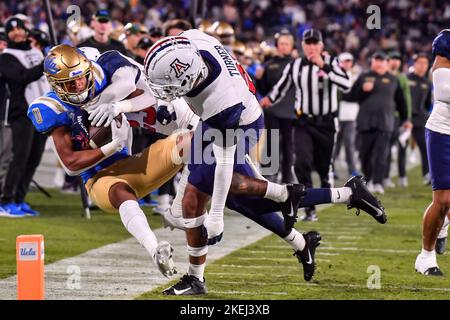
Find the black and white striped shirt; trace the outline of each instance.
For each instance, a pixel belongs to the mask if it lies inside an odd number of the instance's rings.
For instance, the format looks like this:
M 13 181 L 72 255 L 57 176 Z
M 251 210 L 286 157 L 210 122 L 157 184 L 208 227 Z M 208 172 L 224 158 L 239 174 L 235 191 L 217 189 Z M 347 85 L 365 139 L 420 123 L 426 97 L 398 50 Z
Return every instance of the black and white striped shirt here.
M 292 85 L 295 85 L 295 108 L 298 116 L 301 114 L 319 116 L 330 115 L 330 114 L 337 115 L 338 107 L 338 88 L 345 92 L 349 90 L 351 86 L 350 80 L 347 74 L 340 66 L 336 57 L 322 56 L 325 63 L 324 67 L 321 69 L 303 57 L 297 58 L 286 66 L 281 77 L 269 93 L 268 97 L 273 104 L 282 99 Z

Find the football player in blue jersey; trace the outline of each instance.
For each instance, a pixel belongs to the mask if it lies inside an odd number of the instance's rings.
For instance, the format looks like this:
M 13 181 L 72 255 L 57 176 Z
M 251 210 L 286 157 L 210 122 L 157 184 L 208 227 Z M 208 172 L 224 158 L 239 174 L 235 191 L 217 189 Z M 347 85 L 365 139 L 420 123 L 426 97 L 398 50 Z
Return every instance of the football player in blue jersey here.
M 443 272 L 437 264 L 436 251 L 442 254 L 445 247 L 445 240 L 447 232 L 446 219 L 450 218 L 450 29 L 443 29 L 432 42 L 432 53 L 434 57 L 434 61 L 431 71 L 433 79 L 434 95 L 434 105 L 425 127 L 425 134 L 432 189 L 432 201 L 425 211 L 423 218 L 422 239 L 422 249 L 415 260 L 415 270 L 421 274 L 433 276 L 443 276 Z
M 113 104 L 117 113 L 138 111 L 155 105 L 156 101 L 142 77 L 140 67 L 116 51 L 110 51 L 101 55 L 96 62 L 90 60 L 79 49 L 66 45 L 60 45 L 51 49 L 44 62 L 44 72 L 52 88 L 48 94 L 38 98 L 29 106 L 28 115 L 39 132 L 48 134 L 56 154 L 68 174 L 81 176 L 84 182 L 89 195 L 100 208 L 108 212 L 118 212 L 125 227 L 148 252 L 164 276 L 171 276 L 175 271 L 172 258 L 172 249 L 169 243 L 165 241 L 158 242 L 148 223 L 146 218 L 138 203 L 138 199 L 160 186 L 173 176 L 181 167 L 181 161 L 175 158 L 180 154 L 174 151 L 180 150 L 184 134 L 175 134 L 156 142 L 138 154 L 129 156 L 130 126 L 126 116 L 122 115 L 121 124 L 111 120 L 112 141 L 94 150 L 88 147 L 89 132 L 88 126 L 103 118 L 94 113 L 93 123 L 88 122 L 88 112 L 82 108 L 95 106 L 101 110 L 103 104 Z M 153 112 L 148 124 L 154 124 L 156 112 Z M 139 93 L 136 97 L 125 99 L 134 93 Z M 179 163 L 174 162 L 174 157 Z

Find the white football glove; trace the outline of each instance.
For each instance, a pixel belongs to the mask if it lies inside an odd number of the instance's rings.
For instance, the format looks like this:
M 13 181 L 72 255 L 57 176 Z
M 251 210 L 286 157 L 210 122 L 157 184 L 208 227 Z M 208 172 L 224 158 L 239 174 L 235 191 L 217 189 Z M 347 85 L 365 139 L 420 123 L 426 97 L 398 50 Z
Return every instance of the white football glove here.
M 111 121 L 112 141 L 101 148 L 102 152 L 105 156 L 109 156 L 113 154 L 122 150 L 128 144 L 129 136 L 131 128 L 124 113 L 122 116 L 122 121 L 120 127 L 117 126 L 116 121 Z
M 204 226 L 206 229 L 208 236 L 208 245 L 213 245 L 220 241 L 221 241 L 223 234 L 224 228 L 224 224 L 223 217 L 219 217 L 209 214 L 206 218 L 204 222 Z
M 89 113 L 89 120 L 91 121 L 91 125 L 94 125 L 98 127 L 102 126 L 108 127 L 112 122 L 114 118 L 120 114 L 120 111 L 116 104 L 117 103 L 105 103 L 107 104 L 95 105 L 86 106 L 85 110 Z

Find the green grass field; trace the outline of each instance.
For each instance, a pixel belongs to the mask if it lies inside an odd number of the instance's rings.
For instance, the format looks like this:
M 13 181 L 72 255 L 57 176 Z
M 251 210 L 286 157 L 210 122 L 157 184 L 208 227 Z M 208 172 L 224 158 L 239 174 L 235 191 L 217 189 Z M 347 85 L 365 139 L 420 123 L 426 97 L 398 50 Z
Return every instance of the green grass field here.
M 290 248 L 276 236 L 269 236 L 208 265 L 205 273 L 209 291 L 208 296 L 173 299 L 450 299 L 450 255 L 438 256 L 439 264 L 446 277 L 425 277 L 414 272 L 414 261 L 421 247 L 421 224 L 423 212 L 431 198 L 431 189 L 421 185 L 420 171 L 416 169 L 410 172 L 410 188 L 389 190 L 381 199 L 388 212 L 388 224 L 381 225 L 363 211 L 359 217 L 347 210 L 344 205 L 337 205 L 319 212 L 319 223 L 299 223 L 295 226 L 301 231 L 318 230 L 322 235 L 322 243 L 317 250 L 317 272 L 311 283 L 304 282 L 302 270 Z M 62 195 L 52 190 L 53 199 L 49 199 L 33 191 L 27 200 L 43 213 L 41 217 L 12 220 L 4 218 L 0 220 L 0 278 L 4 278 L 15 274 L 15 237 L 21 234 L 44 234 L 46 241 L 46 264 L 131 237 L 121 223 L 119 216 L 94 211 L 92 220 L 88 221 L 80 217 L 81 207 L 79 196 Z M 378 266 L 380 271 L 380 289 L 367 289 L 367 282 L 372 273 L 368 266 Z M 137 299 L 168 299 L 160 293 L 167 285 L 142 295 Z M 161 219 L 148 213 L 151 226 L 155 229 L 161 226 Z
M 317 269 L 314 279 L 309 283 L 304 281 L 301 267 L 284 241 L 275 236 L 268 236 L 260 241 L 235 252 L 207 266 L 205 275 L 209 291 L 208 295 L 196 299 L 450 299 L 450 257 L 448 253 L 443 256 L 438 256 L 438 262 L 446 277 L 425 277 L 415 272 L 414 265 L 415 259 L 421 248 L 421 223 L 423 213 L 431 198 L 431 188 L 422 186 L 419 169 L 415 169 L 410 174 L 410 186 L 405 189 L 388 190 L 387 194 L 380 197 L 388 213 L 388 221 L 386 225 L 380 225 L 372 217 L 362 212 L 359 217 L 347 210 L 341 205 L 328 208 L 319 213 L 319 223 L 297 223 L 296 227 L 302 231 L 315 229 L 322 233 L 322 243 L 317 250 Z M 368 266 L 378 266 L 380 271 L 380 289 L 367 289 L 368 278 L 375 273 Z M 168 299 L 160 293 L 166 286 L 156 289 L 139 297 L 141 299 Z M 176 297 L 175 299 L 193 299 Z
M 30 234 L 45 234 L 45 263 L 48 264 L 67 257 L 75 256 L 91 249 L 97 248 L 108 244 L 129 238 L 130 234 L 125 230 L 118 214 L 107 214 L 100 211 L 91 211 L 92 219 L 88 220 L 81 217 L 82 210 L 80 195 L 64 195 L 55 190 L 50 190 L 52 198 L 46 198 L 42 193 L 32 192 L 28 194 L 27 201 L 32 204 L 35 209 L 41 212 L 41 217 L 28 217 L 17 219 L 0 218 L 0 279 L 16 274 L 15 240 L 17 235 Z M 157 228 L 162 225 L 161 218 L 147 214 L 152 227 Z M 150 209 L 145 209 L 146 213 L 151 213 Z

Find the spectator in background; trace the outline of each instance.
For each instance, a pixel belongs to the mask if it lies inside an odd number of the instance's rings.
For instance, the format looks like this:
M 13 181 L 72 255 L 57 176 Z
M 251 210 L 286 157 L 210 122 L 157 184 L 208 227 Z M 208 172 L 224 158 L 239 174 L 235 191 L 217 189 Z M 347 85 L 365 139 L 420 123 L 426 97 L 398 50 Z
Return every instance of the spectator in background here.
M 125 55 L 126 55 L 126 50 L 123 44 L 119 41 L 115 40 L 110 37 L 112 29 L 111 18 L 108 10 L 98 10 L 92 18 L 90 26 L 94 31 L 94 35 L 78 45 L 78 47 L 93 47 L 97 49 L 102 53 L 111 50 L 116 50 Z
M 232 46 L 235 40 L 235 32 L 233 28 L 229 23 L 220 21 L 217 21 L 212 24 L 211 29 L 210 29 L 213 35 L 214 36 L 219 40 L 226 50 L 230 53 L 232 53 Z
M 4 28 L 0 28 L 0 55 L 7 47 L 7 38 L 5 33 L 5 29 Z
M 7 36 L 8 46 L 0 56 L 0 70 L 11 92 L 8 119 L 12 132 L 12 144 L 13 158 L 9 165 L 4 184 L 1 200 L 1 210 L 10 216 L 21 217 L 28 215 L 38 215 L 37 211 L 33 210 L 25 201 L 29 186 L 36 169 L 40 162 L 45 146 L 46 136 L 38 133 L 27 116 L 28 105 L 36 98 L 46 93 L 50 88 L 47 81 L 43 75 L 43 63 L 44 57 L 41 51 L 35 48 L 31 48 L 25 23 L 20 19 L 13 17 L 6 21 L 5 30 Z
M 412 99 L 412 121 L 413 125 L 412 134 L 419 148 L 421 156 L 422 170 L 423 180 L 424 184 L 431 184 L 429 172 L 427 152 L 425 138 L 425 125 L 428 118 L 432 103 L 432 84 L 427 76 L 429 67 L 429 57 L 424 53 L 420 53 L 413 56 L 414 66 L 414 70 L 410 73 L 407 76 Z
M 404 128 L 411 128 L 412 125 L 408 119 L 407 110 L 407 105 L 398 78 L 390 73 L 387 60 L 387 56 L 384 52 L 378 51 L 372 55 L 370 71 L 362 73 L 356 81 L 347 97 L 348 101 L 354 101 L 359 102 L 360 109 L 357 118 L 357 129 L 360 136 L 360 157 L 363 174 L 368 182 L 369 191 L 384 194 L 384 189 L 382 184 L 386 169 L 386 163 L 388 156 L 388 150 L 390 146 L 390 139 L 395 126 L 395 111 L 397 110 Z
M 174 36 L 178 35 L 182 32 L 193 28 L 191 24 L 187 20 L 177 19 L 173 19 L 165 22 L 163 26 L 163 35 L 166 36 Z
M 404 132 L 400 128 L 400 120 L 396 111 L 394 131 L 391 137 L 390 146 L 388 156 L 386 171 L 383 183 L 384 187 L 395 187 L 395 185 L 390 178 L 391 154 L 392 146 L 396 144 L 398 149 L 397 155 L 398 173 L 398 185 L 401 187 L 407 187 L 408 181 L 406 174 L 406 161 L 407 141 L 403 142 L 399 141 L 400 134 Z M 406 102 L 407 108 L 408 119 L 411 119 L 411 95 L 406 75 L 400 72 L 402 64 L 402 59 L 401 54 L 397 51 L 393 51 L 389 53 L 388 58 L 389 71 L 398 78 Z
M 11 129 L 8 123 L 7 114 L 7 110 L 9 106 L 9 90 L 7 86 L 6 81 L 0 73 L 0 198 L 2 193 L 2 188 L 4 180 L 10 161 L 12 157 L 12 146 Z M 4 28 L 0 28 L 0 55 L 7 47 L 7 39 Z
M 48 35 L 44 32 L 38 29 L 35 29 L 31 30 L 30 35 L 31 46 L 39 50 L 43 53 L 44 56 L 46 56 L 51 47 L 50 44 L 50 40 Z
M 356 119 L 359 110 L 359 106 L 357 102 L 352 102 L 348 101 L 345 93 L 342 93 L 339 105 L 339 130 L 337 136 L 333 158 L 335 162 L 341 150 L 341 146 L 343 143 L 345 150 L 345 157 L 349 176 L 358 176 L 359 174 L 356 169 L 355 160 L 356 124 Z M 354 58 L 351 53 L 346 52 L 339 55 L 338 59 L 341 66 L 347 73 L 350 79 L 351 84 L 352 86 L 358 77 L 360 72 L 359 68 L 355 65 Z
M 159 39 L 163 37 L 162 29 L 158 27 L 152 27 L 149 31 L 149 35 L 152 42 L 154 43 L 159 40 Z
M 139 41 L 136 47 L 136 56 L 135 61 L 143 65 L 146 54 L 148 50 L 154 43 L 149 36 L 143 36 Z
M 139 42 L 143 37 L 148 36 L 148 31 L 143 25 L 136 23 L 127 23 L 124 28 L 125 44 L 128 56 L 136 60 L 137 56 L 137 50 L 138 50 L 137 46 Z
M 282 183 L 292 183 L 294 179 L 292 171 L 294 152 L 293 121 L 296 118 L 294 110 L 295 96 L 295 88 L 292 86 L 283 98 L 271 108 L 265 109 L 264 114 L 265 124 L 267 131 L 267 150 L 271 151 L 271 143 L 281 143 L 281 151 L 282 161 L 281 165 L 282 179 Z M 295 40 L 293 35 L 286 29 L 275 35 L 276 55 L 263 64 L 263 73 L 261 79 L 257 81 L 257 88 L 260 94 L 264 96 L 268 94 L 281 77 L 284 69 L 293 59 L 291 55 L 295 45 Z M 271 141 L 271 130 L 279 130 L 281 141 Z M 266 155 L 271 159 L 271 153 Z

